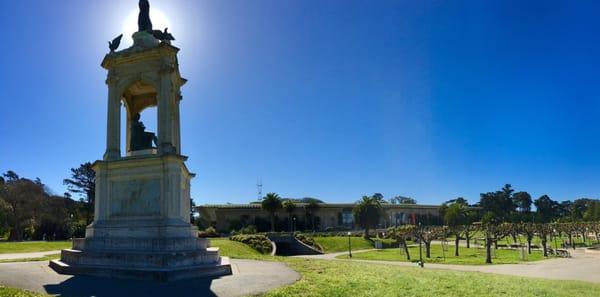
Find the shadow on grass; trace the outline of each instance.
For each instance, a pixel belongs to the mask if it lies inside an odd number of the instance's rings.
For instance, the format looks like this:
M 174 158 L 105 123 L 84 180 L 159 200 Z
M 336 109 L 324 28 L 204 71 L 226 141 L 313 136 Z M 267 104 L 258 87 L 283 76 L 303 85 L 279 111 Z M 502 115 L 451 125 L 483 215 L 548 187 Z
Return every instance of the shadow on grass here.
M 52 295 L 67 297 L 85 297 L 89 296 L 102 297 L 113 297 L 124 296 L 133 297 L 142 296 L 146 297 L 153 296 L 203 296 L 210 297 L 217 296 L 210 288 L 213 279 L 208 278 L 193 280 L 187 280 L 168 282 L 158 282 L 135 280 L 114 279 L 88 276 L 74 276 L 61 283 L 44 285 L 46 292 Z

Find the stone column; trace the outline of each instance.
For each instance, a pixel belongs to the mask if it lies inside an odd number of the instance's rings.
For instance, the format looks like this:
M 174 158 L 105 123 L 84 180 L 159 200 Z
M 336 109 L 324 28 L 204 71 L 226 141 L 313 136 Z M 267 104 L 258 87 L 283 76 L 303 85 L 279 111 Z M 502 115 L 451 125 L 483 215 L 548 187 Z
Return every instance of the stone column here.
M 158 154 L 167 154 L 174 153 L 173 142 L 172 124 L 173 110 L 173 105 L 171 96 L 172 90 L 171 76 L 173 71 L 172 67 L 165 65 L 160 72 L 160 88 L 158 96 L 158 137 Z
M 107 146 L 106 151 L 104 155 L 104 160 L 115 160 L 121 158 L 120 145 L 120 109 L 121 105 L 120 100 L 120 96 L 117 92 L 117 88 L 116 84 L 110 76 L 107 80 L 109 91 L 108 100 L 107 133 Z
M 181 97 L 175 99 L 174 105 L 173 118 L 173 133 L 174 143 L 175 149 L 177 154 L 181 155 L 181 147 L 180 126 L 180 112 L 179 108 Z

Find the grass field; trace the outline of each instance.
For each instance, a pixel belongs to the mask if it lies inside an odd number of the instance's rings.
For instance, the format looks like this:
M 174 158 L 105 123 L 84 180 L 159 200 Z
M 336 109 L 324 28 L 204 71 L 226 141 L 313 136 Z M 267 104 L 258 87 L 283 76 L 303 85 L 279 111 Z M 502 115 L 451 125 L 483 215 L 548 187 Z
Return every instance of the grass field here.
M 58 254 L 53 254 L 42 257 L 30 258 L 7 259 L 4 259 L 0 260 L 0 263 L 4 263 L 21 262 L 25 262 L 42 261 L 46 261 L 50 260 L 59 259 L 60 257 L 60 253 L 56 253 Z
M 219 247 L 221 255 L 233 258 L 245 259 L 268 260 L 273 260 L 273 256 L 262 254 L 256 250 L 245 244 L 240 242 L 230 240 L 227 238 L 210 238 L 210 247 Z
M 302 279 L 293 285 L 269 292 L 265 296 L 374 296 L 413 296 L 417 297 L 442 296 L 502 296 L 513 297 L 554 296 L 558 297 L 587 296 L 597 296 L 600 291 L 600 285 L 582 282 L 547 280 L 468 272 L 456 272 L 440 270 L 427 270 L 410 267 L 401 267 L 351 262 L 295 259 L 287 262 L 291 267 L 302 274 Z
M 23 290 L 11 288 L 3 287 L 5 286 L 0 285 L 0 297 L 33 297 L 46 296 L 50 296 L 48 295 L 35 293 Z
M 334 236 L 330 237 L 314 237 L 314 239 L 317 243 L 323 247 L 324 252 L 328 253 L 348 251 L 348 237 Z M 368 249 L 374 248 L 374 244 L 373 241 L 367 240 L 361 237 L 351 237 L 351 245 L 353 250 Z
M 0 242 L 0 254 L 13 253 L 19 253 L 38 252 L 55 250 L 59 250 L 72 247 L 72 241 L 54 241 L 50 242 L 38 241 L 26 241 L 24 242 Z
M 459 257 L 454 257 L 454 247 L 450 245 L 444 254 L 440 245 L 436 244 L 431 246 L 431 258 L 426 258 L 423 246 L 423 258 L 425 263 L 453 264 L 468 265 L 485 265 L 485 249 L 473 248 L 468 249 L 465 247 L 459 247 Z M 353 254 L 353 259 L 370 260 L 397 261 L 407 261 L 406 257 L 401 249 L 386 249 Z M 492 260 L 493 264 L 510 264 L 526 262 L 520 259 L 520 251 L 516 250 L 499 249 L 495 251 L 495 256 Z M 528 262 L 541 260 L 545 259 L 541 251 L 532 251 L 532 254 L 526 256 Z M 409 248 L 412 263 L 419 260 L 419 246 L 413 246 Z M 336 258 L 348 259 L 348 255 L 341 255 Z
M 548 280 L 469 272 L 457 272 L 441 270 L 428 270 L 411 267 L 403 267 L 343 261 L 312 260 L 264 255 L 244 244 L 223 238 L 211 239 L 211 246 L 219 247 L 222 255 L 227 257 L 286 262 L 292 269 L 302 274 L 301 280 L 294 284 L 269 292 L 263 296 L 415 296 L 507 296 L 511 297 L 546 296 L 567 297 L 578 296 L 598 296 L 600 285 L 582 282 Z M 0 297 L 17 296 L 17 297 L 46 296 L 0 286 Z M 399 253 L 398 249 L 388 249 L 378 253 Z

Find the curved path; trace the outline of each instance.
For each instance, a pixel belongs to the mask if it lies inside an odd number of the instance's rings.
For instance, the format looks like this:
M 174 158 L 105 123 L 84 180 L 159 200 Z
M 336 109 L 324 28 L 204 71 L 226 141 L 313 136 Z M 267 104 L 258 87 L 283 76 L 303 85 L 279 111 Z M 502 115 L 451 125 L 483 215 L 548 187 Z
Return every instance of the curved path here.
M 35 258 L 39 258 L 55 254 L 60 254 L 61 250 L 54 250 L 52 251 L 35 252 L 27 253 L 14 253 L 0 254 L 0 260 L 13 260 L 18 259 Z
M 529 277 L 563 280 L 575 280 L 600 283 L 600 254 L 586 253 L 584 249 L 568 250 L 572 254 L 572 258 L 558 258 L 519 264 L 477 265 L 430 264 L 425 262 L 425 269 L 439 269 L 461 271 L 469 271 Z M 393 261 L 359 260 L 354 260 L 336 259 L 335 257 L 339 255 L 344 255 L 348 252 L 342 252 L 322 255 L 306 256 L 297 256 L 306 258 L 328 260 L 351 261 L 387 265 L 418 267 L 416 263 Z M 371 250 L 357 250 L 352 253 L 366 252 Z
M 300 279 L 300 275 L 283 263 L 246 260 L 230 259 L 233 275 L 212 279 L 188 280 L 163 283 L 144 281 L 111 279 L 85 276 L 71 276 L 58 274 L 48 267 L 48 261 L 17 263 L 0 263 L 0 284 L 21 289 L 61 296 L 95 296 L 99 297 L 120 296 L 209 296 L 229 297 L 253 295 L 260 294 L 279 287 L 293 283 Z

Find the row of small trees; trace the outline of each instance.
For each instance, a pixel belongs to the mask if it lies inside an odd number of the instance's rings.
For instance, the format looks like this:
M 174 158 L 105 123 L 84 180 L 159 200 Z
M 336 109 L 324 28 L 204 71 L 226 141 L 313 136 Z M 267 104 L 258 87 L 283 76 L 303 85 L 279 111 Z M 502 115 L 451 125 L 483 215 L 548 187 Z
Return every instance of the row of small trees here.
M 411 239 L 416 239 L 424 244 L 426 257 L 430 257 L 430 249 L 432 241 L 437 240 L 446 240 L 449 236 L 454 236 L 455 250 L 454 255 L 459 257 L 459 248 L 461 240 L 466 240 L 467 248 L 470 248 L 470 241 L 475 232 L 482 236 L 485 242 L 486 258 L 485 263 L 492 263 L 491 248 L 498 249 L 498 241 L 510 236 L 515 243 L 521 241 L 516 239 L 522 236 L 526 241 L 528 253 L 531 253 L 533 238 L 536 236 L 540 238 L 544 256 L 548 257 L 548 241 L 555 237 L 562 238 L 567 235 L 569 244 L 574 248 L 573 236 L 581 236 L 584 241 L 589 240 L 590 233 L 599 244 L 600 242 L 600 222 L 547 223 L 499 223 L 492 221 L 486 221 L 472 224 L 449 226 L 423 226 L 407 225 L 389 228 L 386 233 L 386 237 L 394 239 L 403 247 L 408 260 L 410 260 L 410 255 L 407 245 L 407 241 Z

